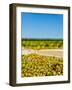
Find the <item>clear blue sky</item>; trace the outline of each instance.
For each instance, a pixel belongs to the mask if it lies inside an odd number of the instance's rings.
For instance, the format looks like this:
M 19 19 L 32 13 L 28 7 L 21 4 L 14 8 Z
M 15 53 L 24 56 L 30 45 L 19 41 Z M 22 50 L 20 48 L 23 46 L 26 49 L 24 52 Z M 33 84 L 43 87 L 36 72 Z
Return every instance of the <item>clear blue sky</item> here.
M 22 38 L 45 38 L 43 39 L 48 38 L 57 38 L 55 39 L 59 38 L 57 39 L 61 38 L 62 40 L 63 36 L 63 15 L 61 14 L 46 14 L 42 13 L 44 14 L 36 13 L 28 13 L 22 12 L 21 15 L 21 25 L 22 33 L 21 31 L 22 35 Z

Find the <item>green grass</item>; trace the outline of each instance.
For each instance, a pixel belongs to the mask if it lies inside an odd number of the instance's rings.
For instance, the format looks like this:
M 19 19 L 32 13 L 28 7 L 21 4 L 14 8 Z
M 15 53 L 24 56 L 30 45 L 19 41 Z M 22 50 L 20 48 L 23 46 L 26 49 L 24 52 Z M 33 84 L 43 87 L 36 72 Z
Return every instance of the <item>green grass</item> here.
M 63 40 L 61 39 L 22 39 L 22 47 L 29 49 L 37 49 L 35 50 L 40 49 L 54 49 L 63 48 Z
M 21 76 L 24 77 L 28 77 L 41 76 L 50 76 L 63 75 L 63 60 L 64 59 L 50 56 L 45 56 L 34 54 L 30 54 L 28 55 L 22 55 L 21 71 Z

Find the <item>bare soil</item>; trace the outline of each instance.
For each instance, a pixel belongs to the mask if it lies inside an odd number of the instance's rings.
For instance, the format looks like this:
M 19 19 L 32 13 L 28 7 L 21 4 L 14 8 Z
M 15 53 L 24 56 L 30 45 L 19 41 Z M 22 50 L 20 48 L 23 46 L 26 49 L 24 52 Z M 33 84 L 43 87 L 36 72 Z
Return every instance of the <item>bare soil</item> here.
M 38 50 L 28 49 L 22 48 L 22 55 L 26 55 L 34 53 L 41 55 L 48 56 L 53 56 L 63 58 L 63 49 L 44 49 Z

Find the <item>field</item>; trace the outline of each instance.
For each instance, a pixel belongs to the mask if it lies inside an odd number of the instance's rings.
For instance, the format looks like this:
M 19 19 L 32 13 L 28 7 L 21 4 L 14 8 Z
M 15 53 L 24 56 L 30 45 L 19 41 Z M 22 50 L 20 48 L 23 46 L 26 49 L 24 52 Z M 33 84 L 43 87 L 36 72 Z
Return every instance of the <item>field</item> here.
M 24 48 L 24 53 L 22 53 L 22 57 L 21 68 L 21 76 L 23 77 L 27 77 L 42 76 L 50 76 L 63 75 L 63 58 L 62 56 L 61 58 L 62 52 L 63 51 L 58 51 L 59 50 L 62 50 L 63 48 L 63 40 L 59 39 L 44 39 L 46 40 L 42 39 L 43 40 L 39 39 L 40 40 L 34 39 L 22 39 L 22 48 Z M 57 53 L 61 54 L 61 55 L 57 56 L 59 55 L 56 56 L 56 54 L 59 54 Z M 54 56 L 49 56 L 53 53 Z M 26 54 L 24 54 L 26 49 L 26 52 L 27 50 Z M 44 52 L 44 54 L 42 50 L 46 50 Z M 30 52 L 31 53 L 28 53 L 28 49 Z M 57 51 L 53 51 L 56 50 L 58 50 Z M 37 52 L 34 52 L 35 51 Z
M 32 49 L 37 49 L 35 50 L 40 49 L 54 49 L 63 48 L 63 40 L 61 39 L 44 39 L 46 40 L 42 39 L 22 39 L 22 47 L 26 48 L 29 49 L 27 48 Z

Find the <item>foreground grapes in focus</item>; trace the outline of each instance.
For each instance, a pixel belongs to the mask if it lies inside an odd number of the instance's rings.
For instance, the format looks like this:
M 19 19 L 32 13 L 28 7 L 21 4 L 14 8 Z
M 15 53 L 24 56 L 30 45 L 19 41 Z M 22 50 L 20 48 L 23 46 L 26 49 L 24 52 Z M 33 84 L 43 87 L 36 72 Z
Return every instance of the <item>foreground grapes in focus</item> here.
M 22 60 L 21 67 L 22 65 L 21 70 L 21 76 L 24 77 L 28 77 L 41 76 L 50 76 L 63 75 L 63 60 L 64 59 L 50 56 L 45 56 L 34 54 L 31 54 L 27 55 L 22 55 Z

